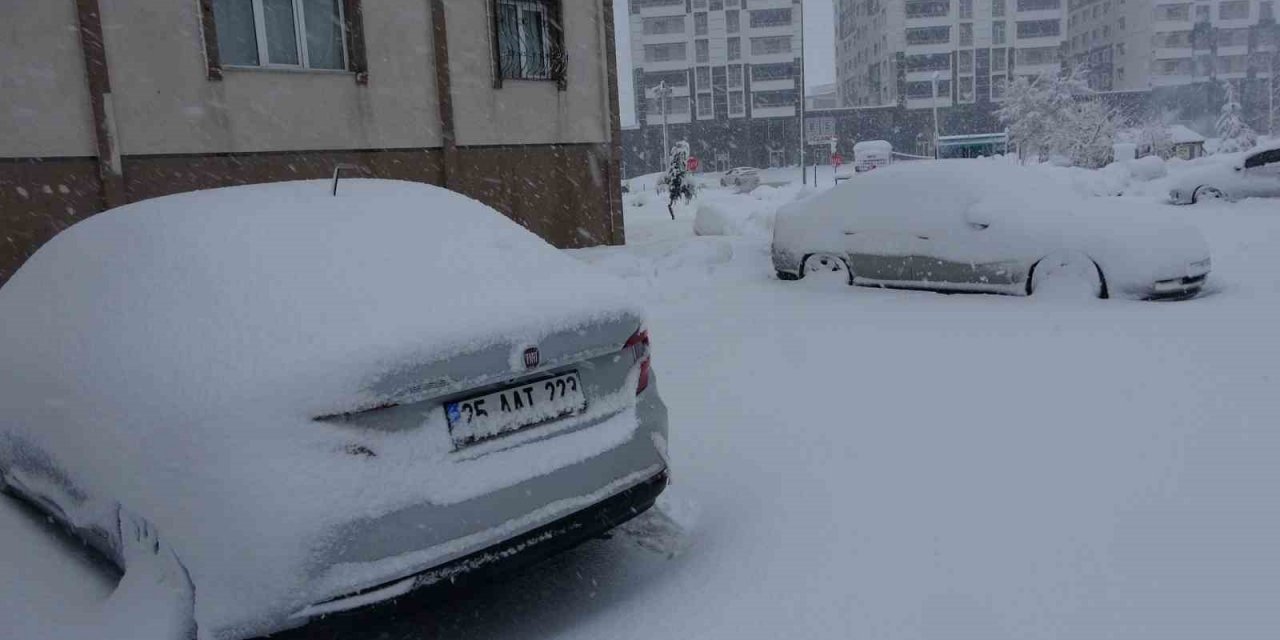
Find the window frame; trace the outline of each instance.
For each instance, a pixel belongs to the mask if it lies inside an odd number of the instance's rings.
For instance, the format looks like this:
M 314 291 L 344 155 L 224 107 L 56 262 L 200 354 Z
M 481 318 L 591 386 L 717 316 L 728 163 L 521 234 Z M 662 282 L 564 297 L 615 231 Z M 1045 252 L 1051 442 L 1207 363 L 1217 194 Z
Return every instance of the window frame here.
M 487 3 L 493 23 L 491 29 L 494 82 L 494 89 L 501 89 L 506 81 L 535 82 L 554 82 L 560 91 L 567 90 L 567 70 L 568 64 L 563 25 L 563 8 L 560 0 L 491 0 Z M 525 72 L 528 54 L 526 50 L 525 13 L 538 13 L 542 15 L 543 50 L 542 55 L 544 70 L 542 74 Z M 504 60 L 501 11 L 502 5 L 512 5 L 517 11 L 517 31 L 520 63 L 518 73 Z
M 364 85 L 368 84 L 368 71 L 364 43 L 362 0 L 334 0 L 338 10 L 342 64 L 338 68 L 310 66 L 310 54 L 306 45 L 305 14 L 303 0 L 290 0 L 293 8 L 295 46 L 298 54 L 299 64 L 271 63 L 266 39 L 263 0 L 250 0 L 254 19 L 254 38 L 258 56 L 258 65 L 223 63 L 218 41 L 218 28 L 214 5 L 217 0 L 199 0 L 200 15 L 206 62 L 206 78 L 211 81 L 222 81 L 225 69 L 248 70 L 282 70 L 315 73 L 353 73 L 357 84 Z

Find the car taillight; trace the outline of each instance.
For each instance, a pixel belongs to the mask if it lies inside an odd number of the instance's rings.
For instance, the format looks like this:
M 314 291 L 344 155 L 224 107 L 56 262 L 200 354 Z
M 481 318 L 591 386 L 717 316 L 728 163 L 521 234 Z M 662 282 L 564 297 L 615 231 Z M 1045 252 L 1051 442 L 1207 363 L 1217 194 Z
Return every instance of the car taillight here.
M 642 326 L 624 343 L 624 350 L 631 350 L 635 362 L 639 362 L 640 369 L 636 392 L 637 396 L 649 386 L 650 376 L 650 357 L 649 352 L 650 342 L 647 330 Z

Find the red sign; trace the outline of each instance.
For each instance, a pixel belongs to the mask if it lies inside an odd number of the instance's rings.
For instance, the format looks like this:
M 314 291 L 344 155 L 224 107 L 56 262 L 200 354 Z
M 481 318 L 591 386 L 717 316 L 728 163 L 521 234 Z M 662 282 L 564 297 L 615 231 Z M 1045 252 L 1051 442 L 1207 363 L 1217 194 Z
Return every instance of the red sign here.
M 836 167 L 842 166 L 843 162 L 842 154 L 836 153 L 831 155 L 831 163 Z
M 687 160 L 687 170 L 691 172 L 697 172 L 699 165 L 699 160 L 695 157 L 690 156 Z

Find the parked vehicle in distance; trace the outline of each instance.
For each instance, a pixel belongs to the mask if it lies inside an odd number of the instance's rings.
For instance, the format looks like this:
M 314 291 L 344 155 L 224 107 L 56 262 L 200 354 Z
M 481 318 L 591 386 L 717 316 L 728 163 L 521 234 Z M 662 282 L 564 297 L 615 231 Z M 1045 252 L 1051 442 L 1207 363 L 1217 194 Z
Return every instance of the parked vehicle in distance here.
M 395 598 L 411 590 L 527 563 L 592 538 L 648 509 L 666 485 L 666 408 L 658 395 L 641 310 L 616 280 L 586 267 L 487 206 L 441 187 L 384 180 L 345 180 L 331 197 L 329 181 L 274 183 L 184 193 L 130 204 L 81 221 L 45 244 L 0 290 L 0 487 L 27 499 L 120 563 L 114 504 L 153 522 L 194 579 L 200 637 L 245 638 L 303 625 L 310 619 Z
M 759 186 L 760 182 L 759 170 L 752 167 L 737 167 L 726 172 L 720 179 L 720 185 L 723 187 L 735 187 L 738 192 L 748 192 Z
M 1198 230 L 1168 221 L 1157 205 L 1118 204 L 1101 199 L 1088 200 L 1029 168 L 982 160 L 949 160 L 898 164 L 863 176 L 778 210 L 771 253 L 779 279 L 796 280 L 814 273 L 833 274 L 850 284 L 954 292 L 977 292 L 1030 295 L 1051 289 L 1077 291 L 1089 296 L 1152 299 L 1186 299 L 1202 290 L 1211 268 L 1208 246 Z
M 893 164 L 892 146 L 889 142 L 882 140 L 861 141 L 854 145 L 854 173 L 863 173 Z
M 1170 201 L 1175 204 L 1191 204 L 1204 200 L 1224 199 L 1232 201 L 1252 197 L 1280 197 L 1280 146 L 1270 146 L 1233 155 L 1229 158 L 1219 159 L 1211 158 L 1202 166 L 1188 171 L 1175 180 L 1169 194 Z

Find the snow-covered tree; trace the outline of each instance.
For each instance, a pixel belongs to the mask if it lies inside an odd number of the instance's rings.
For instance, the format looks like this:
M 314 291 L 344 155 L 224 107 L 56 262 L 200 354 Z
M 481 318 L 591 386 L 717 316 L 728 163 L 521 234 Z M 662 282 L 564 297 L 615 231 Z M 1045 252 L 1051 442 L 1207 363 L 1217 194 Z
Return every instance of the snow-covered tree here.
M 1156 115 L 1144 120 L 1137 125 L 1132 142 L 1142 149 L 1148 150 L 1150 154 L 1166 159 L 1172 155 L 1174 143 L 1171 131 L 1162 116 Z
M 674 205 L 681 198 L 688 202 L 694 197 L 695 187 L 688 173 L 688 161 L 691 154 L 689 144 L 684 141 L 678 141 L 672 148 L 668 157 L 668 169 L 665 177 L 670 197 L 668 208 L 670 215 L 674 221 Z
M 1113 160 L 1113 147 L 1118 127 L 1119 117 L 1116 111 L 1097 99 L 1074 101 L 1062 109 L 1050 130 L 1048 145 L 1053 153 L 1069 159 L 1072 165 L 1099 169 Z
M 1046 156 L 1056 152 L 1055 145 L 1060 138 L 1057 132 L 1067 114 L 1073 107 L 1076 97 L 1090 93 L 1081 67 L 1068 74 L 1045 74 L 1033 79 L 1018 77 L 1009 86 L 997 115 L 1008 129 L 1010 141 L 1018 147 L 1020 155 L 1024 158 Z
M 1234 85 L 1227 81 L 1225 101 L 1223 105 L 1215 128 L 1220 141 L 1218 148 L 1218 153 L 1230 153 L 1247 150 L 1255 146 L 1257 141 L 1256 134 L 1243 119 L 1243 108 L 1236 98 Z

